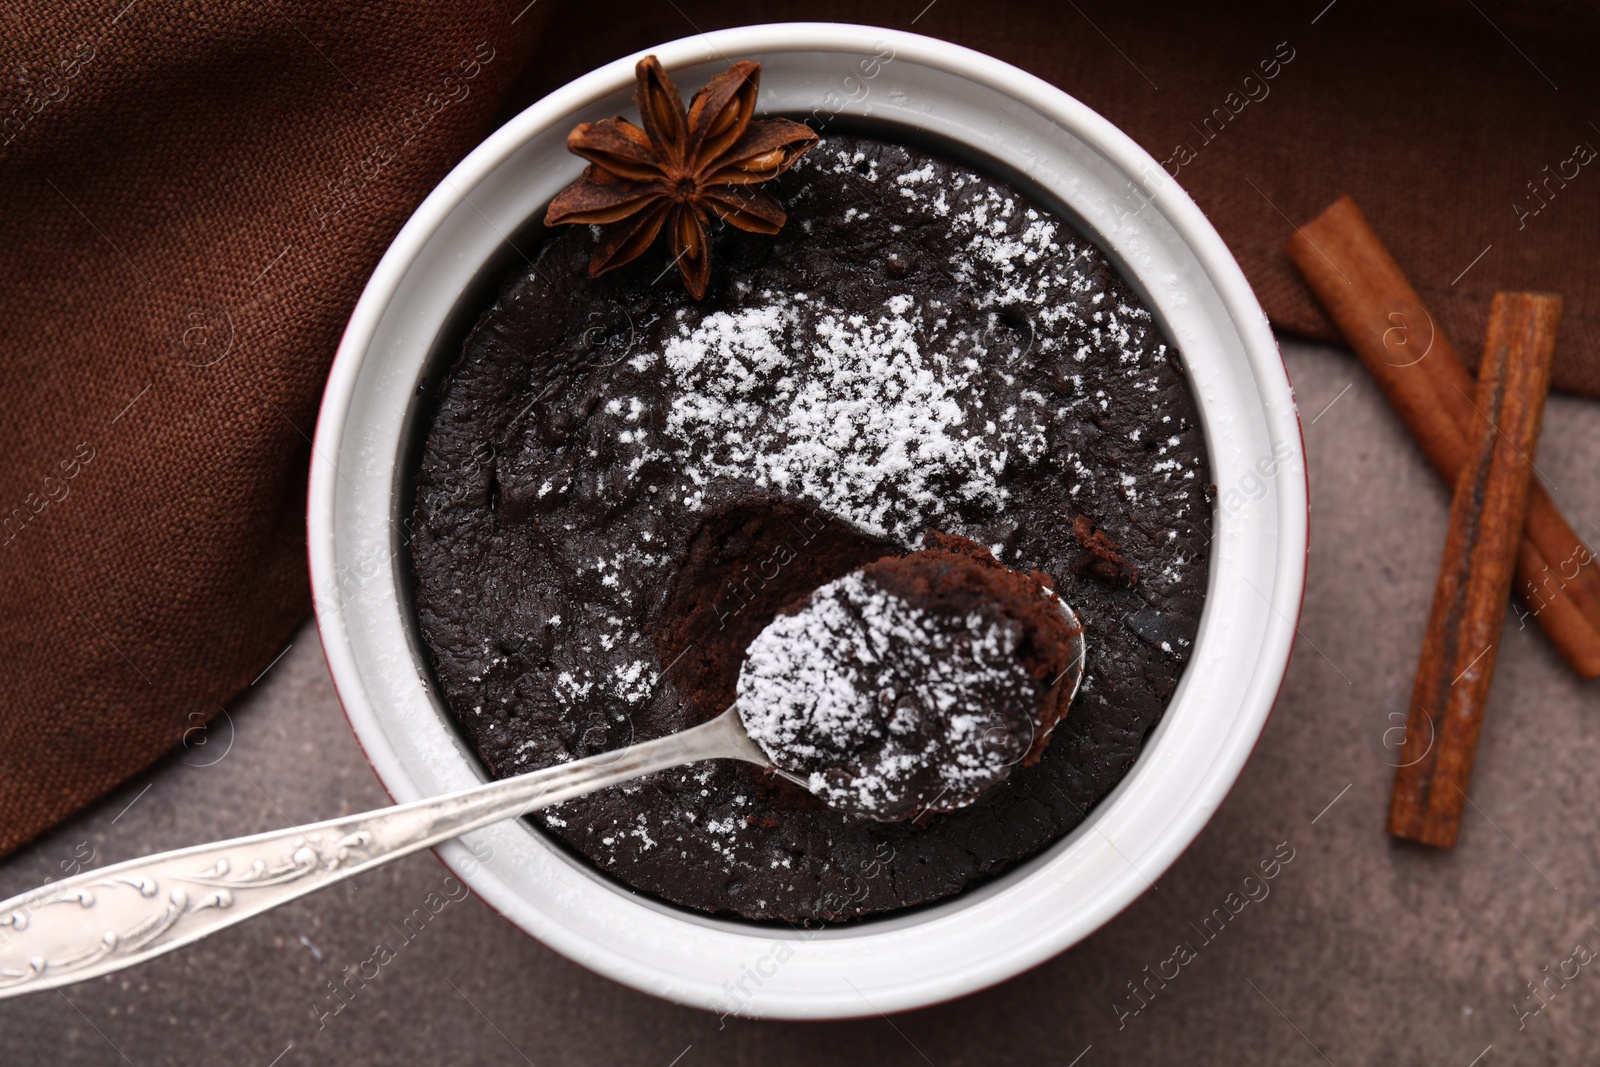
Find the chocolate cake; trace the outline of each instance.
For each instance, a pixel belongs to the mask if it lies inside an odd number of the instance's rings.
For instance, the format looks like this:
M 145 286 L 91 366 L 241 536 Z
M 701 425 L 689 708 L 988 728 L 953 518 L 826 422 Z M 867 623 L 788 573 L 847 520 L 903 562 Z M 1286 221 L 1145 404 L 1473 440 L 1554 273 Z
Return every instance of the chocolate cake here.
M 923 551 L 882 559 L 826 584 L 783 611 L 750 643 L 738 678 L 736 706 L 747 731 L 778 767 L 807 779 L 809 791 L 838 809 L 889 821 L 957 810 L 975 801 L 1008 776 L 1013 765 L 1039 757 L 1070 696 L 1058 684 L 1079 658 L 1078 632 L 1044 575 L 1012 572 L 971 540 L 930 532 Z
M 1033 856 L 1079 824 L 1131 767 L 1188 662 L 1207 583 L 1208 472 L 1200 426 L 1176 351 L 1104 254 L 1060 215 L 996 178 L 922 148 L 833 134 L 768 186 L 789 217 L 776 236 L 720 229 L 704 299 L 692 298 L 659 251 L 597 278 L 586 275 L 598 239 L 588 226 L 562 229 L 521 247 L 532 259 L 512 272 L 441 383 L 416 475 L 411 556 L 418 623 L 441 695 L 493 775 L 506 776 L 664 735 L 709 719 L 732 704 L 751 643 L 781 612 L 868 563 L 915 552 L 933 529 L 973 540 L 1009 569 L 1047 574 L 1085 624 L 1089 657 L 1081 691 L 1048 743 L 961 809 L 888 822 L 844 811 L 756 766 L 719 760 L 654 775 L 532 815 L 536 826 L 633 890 L 703 912 L 794 923 L 856 919 L 944 898 Z

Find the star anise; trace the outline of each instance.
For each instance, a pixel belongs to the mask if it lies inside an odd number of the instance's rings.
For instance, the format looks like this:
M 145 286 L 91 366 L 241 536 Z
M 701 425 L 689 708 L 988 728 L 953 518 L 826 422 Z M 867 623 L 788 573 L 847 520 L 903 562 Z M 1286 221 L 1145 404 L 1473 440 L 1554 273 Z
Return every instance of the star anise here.
M 566 140 L 569 150 L 591 162 L 580 179 L 557 194 L 545 217 L 546 224 L 598 224 L 605 228 L 588 270 L 593 277 L 636 259 L 665 231 L 670 252 L 691 295 L 703 299 L 710 278 L 712 215 L 748 232 L 775 235 L 787 219 L 781 204 L 755 186 L 780 175 L 819 139 L 803 124 L 780 118 L 752 121 L 759 84 L 760 63 L 742 60 L 697 91 L 686 110 L 676 86 L 652 54 L 637 63 L 635 100 L 643 122 L 642 128 L 620 117 L 578 125 Z

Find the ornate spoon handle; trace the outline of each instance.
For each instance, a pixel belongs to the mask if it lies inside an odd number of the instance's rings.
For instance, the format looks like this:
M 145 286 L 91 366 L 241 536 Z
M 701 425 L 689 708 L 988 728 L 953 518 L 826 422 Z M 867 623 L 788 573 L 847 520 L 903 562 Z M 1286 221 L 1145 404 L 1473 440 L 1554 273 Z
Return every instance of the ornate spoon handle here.
M 708 758 L 734 758 L 771 766 L 764 753 L 748 738 L 733 708 L 709 722 L 671 736 L 437 797 L 295 828 L 180 849 L 88 871 L 0 903 L 0 999 L 83 980 L 137 964 L 372 867 L 495 822 L 670 767 Z

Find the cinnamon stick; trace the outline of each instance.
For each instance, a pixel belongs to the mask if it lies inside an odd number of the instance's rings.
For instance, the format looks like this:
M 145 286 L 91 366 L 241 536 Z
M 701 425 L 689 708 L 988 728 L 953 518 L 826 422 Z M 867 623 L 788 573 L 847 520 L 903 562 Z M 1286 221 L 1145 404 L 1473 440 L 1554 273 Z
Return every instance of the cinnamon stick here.
M 1406 424 L 1434 467 L 1453 486 L 1467 460 L 1476 416 L 1473 406 L 1474 383 L 1462 360 L 1352 200 L 1344 196 L 1289 238 L 1287 251 L 1325 308 Z M 1584 679 L 1600 677 L 1600 565 L 1540 485 L 1533 484 L 1517 562 L 1515 588 L 1526 605 L 1518 617 L 1534 619 L 1569 665 Z
M 1560 297 L 1528 293 L 1495 294 L 1474 405 L 1469 457 L 1456 481 L 1445 550 L 1416 679 L 1387 825 L 1391 834 L 1440 847 L 1452 847 L 1456 840 L 1497 655 L 1532 478 L 1532 455 L 1536 449 L 1561 306 Z

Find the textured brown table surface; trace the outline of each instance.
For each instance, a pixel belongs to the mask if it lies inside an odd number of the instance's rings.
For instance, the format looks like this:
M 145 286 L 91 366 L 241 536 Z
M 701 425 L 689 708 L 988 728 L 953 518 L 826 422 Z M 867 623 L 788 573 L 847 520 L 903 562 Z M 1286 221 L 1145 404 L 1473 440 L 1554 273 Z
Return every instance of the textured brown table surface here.
M 1305 421 L 1314 515 L 1310 577 L 1298 645 L 1272 720 L 1238 784 L 1199 839 L 1150 892 L 1086 942 L 1011 982 L 935 1010 L 839 1023 L 793 1024 L 718 1018 L 617 987 L 541 947 L 471 897 L 448 903 L 406 940 L 395 929 L 431 892 L 446 896 L 446 871 L 427 853 L 369 873 L 135 970 L 0 1005 L 0 1062 L 8 1066 L 87 1064 L 470 1064 L 474 1065 L 929 1064 L 1437 1064 L 1455 1067 L 1591 1062 L 1600 1032 L 1600 825 L 1600 683 L 1578 683 L 1534 632 L 1509 619 L 1460 845 L 1449 854 L 1393 843 L 1382 830 L 1392 772 L 1383 732 L 1403 720 L 1443 539 L 1449 500 L 1353 358 L 1334 349 L 1283 343 Z M 201 738 L 102 803 L 0 864 L 0 897 L 23 891 L 77 862 L 107 863 L 166 848 L 364 810 L 386 800 L 343 721 L 309 623 L 283 658 Z M 1591 543 L 1600 541 L 1600 403 L 1552 397 L 1537 467 Z M 1248 904 L 1208 943 L 1193 929 L 1285 841 L 1295 852 L 1264 898 Z M 399 949 L 336 1015 L 327 982 L 372 956 L 379 941 Z M 1199 946 L 1197 956 L 1141 1006 L 1128 987 L 1162 965 L 1181 941 Z M 1563 970 L 1572 977 L 1535 998 L 1526 984 Z

